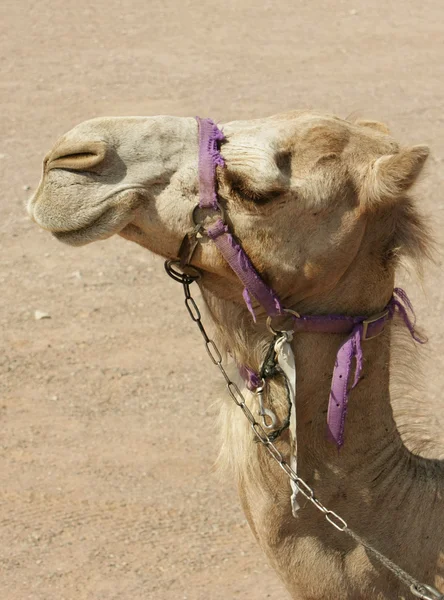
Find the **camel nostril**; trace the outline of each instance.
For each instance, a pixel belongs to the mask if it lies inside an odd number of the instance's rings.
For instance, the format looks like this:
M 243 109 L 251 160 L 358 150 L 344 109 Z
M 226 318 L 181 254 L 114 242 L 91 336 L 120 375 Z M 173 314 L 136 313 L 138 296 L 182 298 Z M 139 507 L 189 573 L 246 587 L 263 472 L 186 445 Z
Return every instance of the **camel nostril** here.
M 92 169 L 104 160 L 106 153 L 106 144 L 101 141 L 74 143 L 65 141 L 57 147 L 54 150 L 48 158 L 45 166 L 47 170 L 56 169 L 69 169 L 83 171 Z

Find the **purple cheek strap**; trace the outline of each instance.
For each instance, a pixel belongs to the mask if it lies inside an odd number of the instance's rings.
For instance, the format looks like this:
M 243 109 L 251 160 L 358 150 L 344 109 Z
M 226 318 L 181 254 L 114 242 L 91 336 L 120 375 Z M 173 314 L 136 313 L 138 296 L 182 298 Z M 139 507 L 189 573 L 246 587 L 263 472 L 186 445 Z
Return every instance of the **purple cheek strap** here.
M 250 293 L 256 298 L 264 308 L 268 315 L 275 316 L 282 313 L 282 307 L 277 296 L 264 282 L 259 275 L 245 252 L 240 245 L 229 232 L 227 225 L 219 218 L 215 224 L 207 229 L 207 233 L 232 269 L 241 281 L 244 286 L 243 298 L 255 322 L 256 320 L 255 314 L 252 306 Z
M 276 316 L 282 314 L 283 308 L 278 297 L 272 289 L 265 284 L 241 246 L 230 233 L 226 225 L 220 217 L 206 232 L 213 241 L 229 265 L 239 278 L 244 286 L 243 296 L 247 306 L 255 321 L 256 321 L 251 299 L 253 297 L 259 302 L 270 316 Z M 212 120 L 196 117 L 199 127 L 199 208 L 213 209 L 216 213 L 221 210 L 217 199 L 216 188 L 216 166 L 224 167 L 225 163 L 219 149 L 220 142 L 225 139 L 223 134 Z
M 413 307 L 405 292 L 399 288 L 395 288 L 392 298 L 383 312 L 373 317 L 353 317 L 346 315 L 303 315 L 294 319 L 293 328 L 295 333 L 299 332 L 347 334 L 347 338 L 339 348 L 333 372 L 327 418 L 329 436 L 340 448 L 344 442 L 345 422 L 350 392 L 358 384 L 363 366 L 362 342 L 373 338 L 382 333 L 387 322 L 398 312 L 415 341 L 425 343 L 415 332 L 415 321 Z M 205 231 L 240 280 L 244 287 L 243 297 L 248 309 L 256 322 L 251 298 L 253 297 L 259 302 L 270 317 L 282 315 L 285 311 L 277 295 L 262 279 L 249 258 L 239 243 L 230 232 L 224 220 L 220 218 Z M 220 211 L 216 189 L 216 166 L 224 167 L 225 163 L 218 147 L 225 137 L 212 120 L 196 117 L 199 127 L 199 207 Z M 261 382 L 258 374 L 243 364 L 239 370 L 250 390 L 256 390 Z M 352 369 L 355 362 L 353 382 L 350 384 Z

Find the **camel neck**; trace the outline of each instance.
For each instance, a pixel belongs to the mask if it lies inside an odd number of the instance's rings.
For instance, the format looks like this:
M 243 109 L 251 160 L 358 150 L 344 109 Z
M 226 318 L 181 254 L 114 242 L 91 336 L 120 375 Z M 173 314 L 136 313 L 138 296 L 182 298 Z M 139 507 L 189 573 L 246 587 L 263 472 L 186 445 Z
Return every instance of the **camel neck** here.
M 301 468 L 316 469 L 321 464 L 339 474 L 347 476 L 352 472 L 364 470 L 363 457 L 368 468 L 377 468 L 369 465 L 369 460 L 373 455 L 376 462 L 381 462 L 383 453 L 387 460 L 389 452 L 395 459 L 403 452 L 403 445 L 394 420 L 390 400 L 389 379 L 389 368 L 391 348 L 390 339 L 390 323 L 385 332 L 377 338 L 363 343 L 364 365 L 360 381 L 350 393 L 343 446 L 339 449 L 327 436 L 326 414 L 334 366 L 338 349 L 342 341 L 342 336 L 324 334 L 301 334 L 294 340 L 294 351 L 298 376 L 297 391 L 298 454 Z
M 297 398 L 297 443 L 298 473 L 315 491 L 320 500 L 329 506 L 334 506 L 341 515 L 347 515 L 350 524 L 371 539 L 375 520 L 385 524 L 390 531 L 395 531 L 389 518 L 380 511 L 386 501 L 401 511 L 408 507 L 411 511 L 406 522 L 397 524 L 396 534 L 403 538 L 410 535 L 407 531 L 411 526 L 411 515 L 426 510 L 431 516 L 436 514 L 436 504 L 444 492 L 444 462 L 426 459 L 410 452 L 404 444 L 394 419 L 391 402 L 389 369 L 391 353 L 397 351 L 396 345 L 391 343 L 391 328 L 395 325 L 391 322 L 381 336 L 363 344 L 364 366 L 360 383 L 351 391 L 345 428 L 344 445 L 339 449 L 326 435 L 326 416 L 332 371 L 338 346 L 337 336 L 303 334 L 294 341 L 294 348 L 298 375 Z M 415 532 L 425 536 L 432 535 L 430 524 L 421 524 Z M 351 513 L 350 505 L 356 507 Z
M 327 435 L 327 414 L 333 371 L 338 351 L 348 334 L 308 333 L 296 333 L 293 342 L 297 376 L 296 404 L 297 408 L 297 450 L 299 474 L 311 485 L 316 485 L 317 490 L 325 486 L 334 494 L 339 482 L 348 482 L 352 478 L 355 485 L 362 487 L 371 482 L 376 491 L 383 492 L 394 472 L 405 471 L 407 483 L 419 469 L 427 468 L 427 461 L 410 453 L 403 443 L 393 416 L 390 394 L 390 363 L 392 351 L 391 332 L 396 323 L 390 320 L 380 336 L 362 343 L 363 365 L 360 381 L 350 393 L 343 445 L 340 449 Z M 270 335 L 264 329 L 251 325 L 250 315 L 236 304 L 222 301 L 205 287 L 202 291 L 213 318 L 218 327 L 218 338 L 222 347 L 230 352 L 238 364 L 247 365 L 257 371 L 264 357 L 264 349 L 270 344 Z M 280 396 L 281 417 L 285 414 L 286 401 L 282 398 L 282 388 Z M 378 306 L 384 305 L 384 300 L 375 299 Z M 407 327 L 404 332 L 409 336 Z M 388 294 L 380 294 L 386 298 Z
M 296 404 L 297 408 L 297 472 L 313 490 L 320 501 L 346 519 L 348 526 L 392 559 L 399 560 L 399 552 L 393 549 L 418 546 L 418 540 L 427 541 L 421 548 L 422 558 L 428 570 L 418 570 L 416 553 L 402 554 L 401 566 L 422 580 L 434 582 L 430 570 L 441 560 L 444 529 L 442 510 L 444 463 L 413 455 L 404 445 L 394 419 L 391 403 L 389 366 L 392 352 L 400 351 L 392 341 L 392 331 L 397 321 L 391 321 L 379 337 L 363 342 L 363 367 L 360 381 L 350 394 L 343 446 L 339 449 L 327 434 L 327 412 L 333 372 L 338 350 L 346 338 L 347 334 L 299 333 L 294 336 L 293 345 L 297 374 Z M 308 538 L 316 540 L 315 553 L 332 558 L 351 556 L 349 537 L 335 536 L 313 508 L 300 494 L 297 498 L 302 510 L 292 518 L 289 482 L 279 467 L 267 457 L 260 445 L 251 443 L 252 435 L 241 412 L 234 406 L 224 413 L 224 425 L 229 444 L 225 439 L 223 453 L 231 455 L 225 459 L 235 467 L 244 509 L 253 531 L 265 549 L 275 556 L 275 563 L 284 575 L 289 555 L 303 556 Z M 238 305 L 221 302 L 204 289 L 204 296 L 218 329 L 219 343 L 232 351 L 237 362 L 258 369 L 271 338 L 264 327 L 251 326 L 248 316 Z M 279 408 L 280 418 L 285 413 L 286 399 L 281 386 L 276 384 L 270 389 L 273 408 Z M 278 444 L 281 451 L 289 458 L 290 446 L 285 433 Z M 270 532 L 270 522 L 285 524 Z M 347 582 L 349 571 L 344 560 L 343 567 Z M 428 519 L 418 520 L 417 515 L 428 514 Z M 375 303 L 384 306 L 384 300 L 376 298 Z M 354 312 L 346 306 L 344 312 Z M 337 597 L 337 587 L 331 597 Z M 362 597 L 357 593 L 348 597 Z

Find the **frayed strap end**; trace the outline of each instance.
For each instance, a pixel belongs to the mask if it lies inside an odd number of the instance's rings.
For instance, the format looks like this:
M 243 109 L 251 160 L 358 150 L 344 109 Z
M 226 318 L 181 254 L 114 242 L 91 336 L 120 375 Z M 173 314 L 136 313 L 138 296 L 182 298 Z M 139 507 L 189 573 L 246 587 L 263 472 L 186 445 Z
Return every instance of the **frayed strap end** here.
M 225 137 L 223 133 L 217 126 L 214 122 L 210 121 L 212 126 L 208 141 L 208 149 L 214 166 L 225 167 L 225 162 L 220 152 L 219 146 L 220 142 L 224 141 Z
M 401 288 L 394 288 L 394 293 L 390 304 L 390 308 L 392 315 L 397 309 L 412 337 L 417 343 L 424 344 L 428 341 L 427 337 L 421 336 L 415 331 L 416 323 L 416 317 L 413 306 L 405 291 Z
M 247 307 L 247 308 L 252 316 L 254 322 L 256 323 L 256 317 L 249 292 L 247 288 L 244 288 L 243 293 L 243 298 Z
M 362 342 L 362 324 L 359 324 L 354 328 L 352 333 L 342 345 L 337 354 L 336 361 L 333 373 L 327 416 L 328 430 L 328 436 L 340 449 L 344 442 L 345 421 L 347 413 L 349 394 L 349 381 L 353 359 L 356 358 L 356 367 L 354 380 L 352 385 L 353 389 L 359 381 L 362 370 L 363 358 L 361 342 Z

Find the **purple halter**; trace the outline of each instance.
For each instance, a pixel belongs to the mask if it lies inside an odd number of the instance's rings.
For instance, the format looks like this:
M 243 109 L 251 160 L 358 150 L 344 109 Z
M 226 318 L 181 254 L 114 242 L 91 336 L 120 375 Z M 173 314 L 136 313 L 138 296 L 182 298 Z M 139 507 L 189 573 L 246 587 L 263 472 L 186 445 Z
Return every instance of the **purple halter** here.
M 400 314 L 415 341 L 425 343 L 415 333 L 415 322 L 413 308 L 405 292 L 399 288 L 395 288 L 392 298 L 382 313 L 372 317 L 355 317 L 344 315 L 313 315 L 294 317 L 293 328 L 294 332 L 312 332 L 342 334 L 350 334 L 338 350 L 334 367 L 329 401 L 327 419 L 329 435 L 339 448 L 344 444 L 344 428 L 350 390 L 358 384 L 361 375 L 363 359 L 362 342 L 373 338 L 382 333 L 388 320 L 392 319 L 396 311 Z M 206 232 L 213 241 L 244 286 L 243 298 L 255 322 L 256 320 L 251 300 L 252 296 L 260 303 L 270 317 L 282 315 L 285 311 L 277 295 L 262 279 L 245 252 L 232 235 L 223 219 L 219 218 Z M 224 141 L 224 136 L 212 120 L 196 117 L 199 127 L 199 207 L 221 212 L 216 193 L 216 166 L 225 167 L 225 162 L 219 150 L 219 142 Z M 245 366 L 240 366 L 240 372 L 250 390 L 256 390 L 261 382 L 258 374 Z M 349 383 L 354 359 L 357 363 L 351 388 Z M 414 321 L 409 316 L 410 311 Z
M 230 266 L 244 285 L 244 300 L 255 321 L 256 320 L 251 302 L 251 294 L 263 306 L 269 316 L 276 316 L 282 314 L 283 308 L 277 295 L 265 284 L 242 248 L 229 232 L 227 225 L 220 218 L 207 230 L 207 234 L 213 241 Z M 216 185 L 215 174 L 216 166 L 226 166 L 218 148 L 218 142 L 224 140 L 224 135 L 210 119 L 202 119 L 196 117 L 199 127 L 199 207 L 220 211 L 216 193 Z

